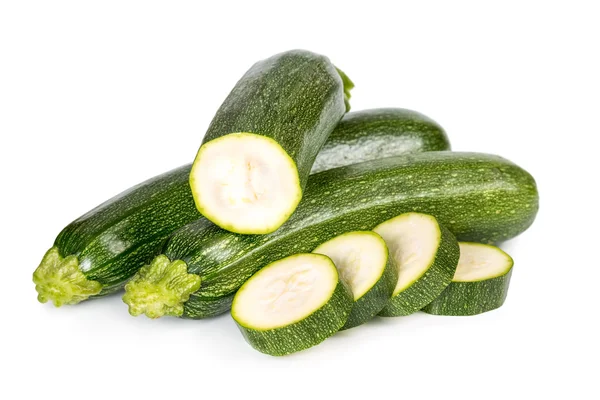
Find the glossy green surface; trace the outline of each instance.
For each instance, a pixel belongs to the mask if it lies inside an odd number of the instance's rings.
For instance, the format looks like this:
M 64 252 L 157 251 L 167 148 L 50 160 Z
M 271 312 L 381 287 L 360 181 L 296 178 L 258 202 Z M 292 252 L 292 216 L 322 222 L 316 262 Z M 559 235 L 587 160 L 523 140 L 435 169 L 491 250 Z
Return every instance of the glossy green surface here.
M 434 121 L 426 116 L 414 111 L 398 108 L 379 108 L 352 112 L 345 115 L 319 152 L 312 169 L 313 173 L 366 161 L 412 153 L 431 151 L 442 151 L 451 149 L 450 143 L 446 134 L 442 127 Z
M 292 217 L 276 232 L 266 235 L 240 235 L 224 231 L 203 218 L 187 225 L 173 234 L 164 248 L 164 254 L 172 260 L 183 260 L 187 264 L 188 272 L 202 276 L 202 285 L 199 291 L 191 295 L 184 308 L 184 315 L 189 318 L 203 318 L 216 314 L 194 313 L 207 297 L 213 302 L 232 295 L 251 275 L 264 265 L 292 254 L 311 251 L 319 244 L 342 233 L 357 230 L 369 230 L 380 223 L 402 213 L 413 211 L 431 214 L 460 240 L 480 242 L 498 242 L 517 236 L 531 225 L 538 211 L 538 194 L 534 179 L 524 170 L 509 161 L 497 156 L 477 153 L 431 152 L 383 159 L 335 169 L 317 174 L 311 177 L 302 202 Z

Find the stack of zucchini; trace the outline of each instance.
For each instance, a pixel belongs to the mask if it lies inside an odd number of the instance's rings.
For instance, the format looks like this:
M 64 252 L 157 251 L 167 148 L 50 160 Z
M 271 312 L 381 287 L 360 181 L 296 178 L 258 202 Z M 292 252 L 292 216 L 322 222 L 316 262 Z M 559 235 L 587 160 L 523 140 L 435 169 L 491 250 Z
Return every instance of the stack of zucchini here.
M 531 225 L 539 208 L 535 180 L 523 169 L 501 157 L 487 154 L 451 152 L 447 135 L 436 122 L 417 112 L 395 108 L 348 112 L 352 82 L 324 56 L 295 49 L 258 62 L 239 80 L 210 123 L 194 163 L 152 178 L 103 203 L 64 228 L 33 274 L 39 301 L 52 301 L 55 305 L 74 304 L 125 288 L 124 300 L 131 314 L 155 318 L 167 315 L 195 319 L 211 317 L 229 310 L 248 342 L 258 350 L 271 355 L 285 355 L 313 346 L 340 330 L 356 327 L 376 316 L 405 316 L 421 310 L 436 315 L 474 315 L 500 307 L 506 298 L 513 260 L 493 244 L 515 237 Z

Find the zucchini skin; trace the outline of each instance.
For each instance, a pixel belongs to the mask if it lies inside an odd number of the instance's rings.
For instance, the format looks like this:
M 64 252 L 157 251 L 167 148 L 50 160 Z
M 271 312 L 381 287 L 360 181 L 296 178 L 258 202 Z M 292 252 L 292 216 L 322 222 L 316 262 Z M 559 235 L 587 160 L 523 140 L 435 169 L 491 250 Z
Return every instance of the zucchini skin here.
M 479 314 L 499 308 L 503 305 L 507 296 L 512 272 L 512 268 L 506 274 L 495 278 L 474 282 L 453 282 L 433 301 L 421 310 L 427 313 L 436 315 L 459 316 L 470 316 Z
M 305 187 L 310 171 L 318 152 L 346 112 L 344 83 L 336 68 L 327 57 L 303 50 L 291 50 L 255 63 L 237 83 L 216 113 L 204 137 L 202 144 L 225 135 L 242 132 L 258 134 L 274 139 L 283 148 L 296 164 L 301 188 Z
M 62 257 L 77 256 L 80 267 L 87 279 L 99 282 L 102 286 L 101 292 L 92 298 L 104 295 L 121 289 L 130 278 L 145 264 L 149 263 L 156 254 L 160 252 L 165 241 L 174 231 L 189 223 L 202 217 L 196 208 L 189 185 L 189 175 L 192 165 L 188 164 L 145 181 L 115 196 L 72 222 L 59 233 L 54 243 Z M 369 110 L 368 115 L 362 115 L 359 119 L 365 124 L 362 128 L 357 125 L 356 120 L 352 122 L 352 131 L 343 126 L 336 129 L 332 135 L 338 146 L 346 146 L 343 136 L 352 134 L 354 139 L 362 135 L 361 143 L 368 146 L 368 139 L 380 140 L 377 135 L 372 135 L 369 115 L 377 115 L 377 110 Z M 224 303 L 223 298 L 203 298 L 203 302 L 190 306 L 192 315 L 215 315 L 228 311 L 234 293 Z M 339 160 L 335 157 L 337 145 L 327 146 L 329 153 L 320 159 L 321 168 L 329 169 L 339 165 Z M 390 129 L 388 135 L 392 148 L 403 151 L 405 147 L 393 145 L 396 142 L 405 142 L 406 131 L 401 129 L 402 124 L 397 124 L 398 130 Z M 348 113 L 345 117 L 354 118 L 352 113 Z M 398 119 L 404 118 L 401 114 L 395 114 Z M 425 148 L 415 149 L 424 152 Z
M 450 142 L 443 128 L 429 117 L 415 111 L 399 108 L 381 108 L 356 111 L 345 115 L 319 152 L 312 169 L 312 173 L 371 160 L 418 152 L 451 150 Z
M 438 223 L 441 235 L 440 244 L 436 252 L 436 256 L 427 271 L 410 286 L 390 299 L 387 304 L 378 315 L 385 317 L 407 316 L 416 312 L 440 295 L 451 282 L 458 264 L 460 253 L 458 242 L 453 234 L 446 228 L 442 225 Z
M 355 230 L 368 230 L 394 216 L 411 211 L 431 214 L 460 240 L 489 243 L 499 242 L 516 236 L 526 230 L 534 221 L 538 208 L 538 194 L 535 181 L 529 173 L 509 161 L 498 156 L 474 153 L 430 152 L 381 159 L 326 171 L 311 177 L 303 200 L 294 214 L 279 230 L 267 235 L 239 235 L 221 229 L 204 219 L 200 219 L 176 231 L 168 240 L 162 252 L 171 260 L 183 260 L 188 265 L 188 272 L 202 276 L 202 285 L 200 290 L 192 294 L 184 306 L 183 318 L 201 318 L 217 315 L 210 313 L 198 313 L 198 303 L 208 300 L 223 303 L 213 309 L 227 309 L 231 304 L 230 296 L 255 272 L 266 264 L 296 253 L 309 252 L 319 244 L 340 234 Z
M 81 270 L 87 279 L 100 282 L 103 288 L 99 296 L 118 290 L 146 263 L 152 260 L 170 234 L 182 226 L 199 218 L 188 184 L 190 165 L 186 165 L 150 179 L 116 196 L 75 220 L 62 230 L 57 237 L 54 244 L 63 258 L 72 255 L 77 256 Z
M 398 272 L 389 254 L 384 272 L 381 277 L 369 291 L 355 302 L 344 326 L 339 330 L 344 330 L 353 328 L 363 324 L 375 317 L 387 304 L 394 291 L 396 283 L 398 279 Z

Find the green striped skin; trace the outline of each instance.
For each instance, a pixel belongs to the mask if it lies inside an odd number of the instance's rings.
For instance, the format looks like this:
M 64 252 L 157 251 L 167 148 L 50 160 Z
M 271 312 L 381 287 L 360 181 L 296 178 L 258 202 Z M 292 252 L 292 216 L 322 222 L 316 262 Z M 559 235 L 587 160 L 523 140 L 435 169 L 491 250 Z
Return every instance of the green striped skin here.
M 252 329 L 239 322 L 236 316 L 235 297 L 233 302 L 232 315 L 247 342 L 254 348 L 263 353 L 274 356 L 283 356 L 316 346 L 339 331 L 345 323 L 351 311 L 354 302 L 352 293 L 349 287 L 338 276 L 338 281 L 337 285 L 328 301 L 316 311 L 299 321 L 283 327 L 265 330 Z
M 388 303 L 393 292 L 398 278 L 398 272 L 390 257 L 388 257 L 387 265 L 382 276 L 371 289 L 355 302 L 352 308 L 351 312 L 345 325 L 339 330 L 346 330 L 361 325 L 375 317 Z
M 56 238 L 54 247 L 62 257 L 74 260 L 73 268 L 75 272 L 83 270 L 79 266 L 87 266 L 80 279 L 89 279 L 94 290 L 80 290 L 81 296 L 74 296 L 72 287 L 67 288 L 69 298 L 64 302 L 53 294 L 55 305 L 74 304 L 86 299 L 104 295 L 121 289 L 129 279 L 145 264 L 150 262 L 168 236 L 174 231 L 188 223 L 201 217 L 195 206 L 188 182 L 191 164 L 176 169 L 148 180 L 114 197 L 90 211 L 67 226 Z M 233 294 L 227 298 L 202 298 L 203 301 L 189 308 L 191 316 L 202 315 L 211 315 L 227 311 L 230 307 Z M 339 164 L 335 145 L 326 145 L 330 155 L 319 158 L 320 168 L 331 169 Z M 399 130 L 389 132 L 390 147 L 404 152 L 404 147 L 393 144 L 404 142 L 405 131 Z M 342 128 L 332 134 L 333 140 L 341 146 L 341 152 L 346 146 L 343 136 L 347 134 L 355 135 L 355 131 Z M 363 134 L 362 145 L 369 146 L 369 138 L 379 141 L 378 135 L 371 135 L 371 128 L 366 117 L 364 128 L 360 129 Z M 55 266 L 45 261 L 36 272 L 47 272 L 51 277 L 56 278 Z M 67 286 L 72 286 L 73 279 L 69 276 L 62 278 Z M 37 288 L 45 295 L 41 295 L 40 301 L 47 301 L 44 288 Z M 51 293 L 56 293 L 56 284 L 54 284 Z
M 434 121 L 420 113 L 414 111 L 398 108 L 383 108 L 357 111 L 345 115 L 318 154 L 312 169 L 313 173 L 360 162 L 405 154 L 419 152 L 451 150 L 450 143 L 443 128 Z
M 476 281 L 459 281 L 453 280 L 447 288 L 435 299 L 421 310 L 430 314 L 452 316 L 469 316 L 484 313 L 498 308 L 502 306 L 507 296 L 512 272 L 513 262 L 512 258 L 501 250 L 496 248 L 497 251 L 502 253 L 508 261 L 507 268 L 502 275 Z
M 238 82 L 216 113 L 204 137 L 202 144 L 229 134 L 242 132 L 262 135 L 276 140 L 297 165 L 301 188 L 305 187 L 310 171 L 318 152 L 346 112 L 344 83 L 342 78 L 327 57 L 303 50 L 294 50 L 278 54 L 254 64 Z
M 381 311 L 379 315 L 385 317 L 407 316 L 416 312 L 436 298 L 450 284 L 457 266 L 460 254 L 459 245 L 454 235 L 443 226 L 438 224 L 440 231 L 440 242 L 433 262 L 423 275 L 407 288 L 390 299 L 388 303 Z
M 527 172 L 501 157 L 475 153 L 431 152 L 383 159 L 335 169 L 313 175 L 308 184 L 303 201 L 290 219 L 277 231 L 267 235 L 239 235 L 223 230 L 203 218 L 187 225 L 173 234 L 164 247 L 164 254 L 171 260 L 182 260 L 187 263 L 189 273 L 200 275 L 203 282 L 199 290 L 191 295 L 184 308 L 184 316 L 190 318 L 205 318 L 216 314 L 193 312 L 199 308 L 196 304 L 206 298 L 214 301 L 231 295 L 255 272 L 266 264 L 296 253 L 309 252 L 321 243 L 343 233 L 356 230 L 370 230 L 382 222 L 402 213 L 413 211 L 431 214 L 460 240 L 484 242 L 498 242 L 517 236 L 532 224 L 538 210 L 538 195 L 535 182 Z
M 230 310 L 236 292 L 231 293 L 231 294 L 219 297 L 213 298 L 200 296 L 196 296 L 194 302 L 185 302 L 184 310 L 181 317 L 187 319 L 198 319 L 220 315 Z
M 71 223 L 58 235 L 54 244 L 62 257 L 77 256 L 80 269 L 88 280 L 97 281 L 102 285 L 100 296 L 117 290 L 146 263 L 151 261 L 171 233 L 182 226 L 201 217 L 195 207 L 188 185 L 189 166 L 184 166 L 153 178 L 134 187 L 107 201 Z
M 452 316 L 470 316 L 479 314 L 496 309 L 502 306 L 507 296 L 512 269 L 508 273 L 502 276 L 483 281 L 473 282 L 453 282 L 432 302 L 421 310 L 430 314 Z

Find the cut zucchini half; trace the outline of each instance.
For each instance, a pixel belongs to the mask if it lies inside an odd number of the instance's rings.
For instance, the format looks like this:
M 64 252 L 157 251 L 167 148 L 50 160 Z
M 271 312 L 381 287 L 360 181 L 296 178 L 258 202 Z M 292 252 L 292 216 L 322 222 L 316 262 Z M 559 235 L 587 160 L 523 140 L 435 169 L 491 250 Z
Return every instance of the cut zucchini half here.
M 353 297 L 350 289 L 340 278 L 333 261 L 324 255 L 304 253 L 291 256 L 269 264 L 251 277 L 239 290 L 234 297 L 231 314 L 248 343 L 256 349 L 267 354 L 277 356 L 293 353 L 317 345 L 335 333 L 345 324 L 353 304 Z
M 484 244 L 460 242 L 460 260 L 452 282 L 437 298 L 423 309 L 424 312 L 437 315 L 466 316 L 479 314 L 496 309 L 502 306 L 507 296 L 514 260 L 506 253 L 497 247 Z
M 372 231 L 355 231 L 340 235 L 318 246 L 313 252 L 327 256 L 334 262 L 342 280 L 351 288 L 354 299 L 354 305 L 346 323 L 342 329 L 348 329 L 362 324 L 374 317 L 385 307 L 391 297 L 398 280 L 398 273 L 388 253 L 388 248 L 381 236 Z
M 432 216 L 419 213 L 405 213 L 382 223 L 374 229 L 386 242 L 398 271 L 398 278 L 392 297 L 379 315 L 388 317 L 409 315 L 419 310 L 432 301 L 450 284 L 459 260 L 459 247 L 456 238 Z
M 233 133 L 210 141 L 201 146 L 190 174 L 190 185 L 198 210 L 207 218 L 222 228 L 235 233 L 246 234 L 264 234 L 272 232 L 284 223 L 295 210 L 302 197 L 302 191 L 298 171 L 295 163 L 278 142 L 268 137 L 251 133 Z

